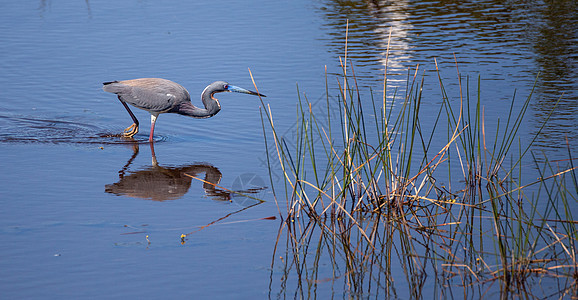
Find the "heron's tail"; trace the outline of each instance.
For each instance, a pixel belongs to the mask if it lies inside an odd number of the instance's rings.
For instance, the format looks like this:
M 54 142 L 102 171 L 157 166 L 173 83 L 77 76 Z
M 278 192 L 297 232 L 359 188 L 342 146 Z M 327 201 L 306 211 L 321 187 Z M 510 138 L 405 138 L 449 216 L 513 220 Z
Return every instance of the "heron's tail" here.
M 104 82 L 103 85 L 103 90 L 106 92 L 114 93 L 116 94 L 122 91 L 123 91 L 126 86 L 127 85 L 122 84 L 117 81 L 112 81 L 110 82 Z

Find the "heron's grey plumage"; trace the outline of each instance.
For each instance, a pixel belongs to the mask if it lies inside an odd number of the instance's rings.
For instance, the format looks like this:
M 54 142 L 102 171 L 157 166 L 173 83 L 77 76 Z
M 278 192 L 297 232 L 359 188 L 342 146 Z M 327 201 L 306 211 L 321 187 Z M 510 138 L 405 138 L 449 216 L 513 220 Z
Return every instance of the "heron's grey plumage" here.
M 187 90 L 179 84 L 169 80 L 158 78 L 143 78 L 131 80 L 105 82 L 103 88 L 104 91 L 116 94 L 129 113 L 135 123 L 125 130 L 125 136 L 130 137 L 134 136 L 138 131 L 138 121 L 134 115 L 126 104 L 127 103 L 151 113 L 151 129 L 149 141 L 152 141 L 154 129 L 154 125 L 159 114 L 164 113 L 176 113 L 196 118 L 208 118 L 213 116 L 219 112 L 221 108 L 219 101 L 214 96 L 215 93 L 224 92 L 238 92 L 265 97 L 264 95 L 231 85 L 223 81 L 217 81 L 207 86 L 201 94 L 201 98 L 204 108 L 194 106 L 191 102 L 190 96 Z
M 121 100 L 138 108 L 154 113 L 164 113 L 168 112 L 184 102 L 190 102 L 190 96 L 187 90 L 179 84 L 169 80 L 158 78 L 142 78 L 137 79 L 105 83 L 103 87 L 104 91 L 117 94 Z

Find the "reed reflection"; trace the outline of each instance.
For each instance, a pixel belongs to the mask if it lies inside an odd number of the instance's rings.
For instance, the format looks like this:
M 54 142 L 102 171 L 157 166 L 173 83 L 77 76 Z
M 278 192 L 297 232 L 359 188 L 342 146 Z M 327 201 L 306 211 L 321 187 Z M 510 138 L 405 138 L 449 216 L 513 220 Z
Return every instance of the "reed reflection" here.
M 511 103 L 514 89 L 520 89 L 521 100 L 534 90 L 531 107 L 534 112 L 534 119 L 529 127 L 531 136 L 541 131 L 536 144 L 544 149 L 553 148 L 564 149 L 566 137 L 571 147 L 576 148 L 578 143 L 577 119 L 578 101 L 577 59 L 578 47 L 576 31 L 568 30 L 575 27 L 578 8 L 575 1 L 568 0 L 539 2 L 528 5 L 524 2 L 483 1 L 408 1 L 367 0 L 363 1 L 322 1 L 319 10 L 324 20 L 322 27 L 329 37 L 325 42 L 331 52 L 340 57 L 344 56 L 344 46 L 347 40 L 347 57 L 356 67 L 355 73 L 360 85 L 375 86 L 375 82 L 383 81 L 384 68 L 387 64 L 388 90 L 401 89 L 407 77 L 407 69 L 420 65 L 420 69 L 436 78 L 434 58 L 439 62 L 441 77 L 455 78 L 454 54 L 464 75 L 480 75 L 483 88 L 482 96 L 486 107 L 487 125 L 493 125 L 495 119 L 506 117 L 500 113 Z M 426 80 L 425 86 L 430 100 L 439 98 L 436 80 Z M 445 81 L 445 88 L 456 91 L 458 82 Z M 549 124 L 542 128 L 542 124 L 548 120 Z M 534 81 L 539 73 L 539 78 L 534 87 Z M 341 67 L 334 73 L 339 76 Z
M 119 172 L 119 181 L 115 183 L 105 185 L 105 192 L 118 195 L 157 201 L 173 200 L 181 198 L 189 191 L 193 179 L 192 176 L 203 180 L 202 186 L 206 194 L 214 200 L 223 201 L 231 201 L 231 193 L 216 187 L 221 181 L 222 175 L 219 169 L 207 163 L 197 163 L 173 167 L 163 167 L 158 164 L 154 150 L 154 144 L 150 143 L 152 158 L 152 164 L 150 167 L 136 171 L 127 171 L 139 153 L 139 144 L 133 144 L 133 154 Z M 204 173 L 204 178 L 200 176 Z

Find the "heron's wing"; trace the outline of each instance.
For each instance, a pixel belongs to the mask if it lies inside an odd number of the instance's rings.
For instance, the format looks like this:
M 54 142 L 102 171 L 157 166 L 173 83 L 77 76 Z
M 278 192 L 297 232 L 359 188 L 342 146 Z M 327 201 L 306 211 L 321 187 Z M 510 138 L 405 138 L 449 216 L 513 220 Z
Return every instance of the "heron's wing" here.
M 137 84 L 127 84 L 123 82 L 112 82 L 105 84 L 104 89 L 105 91 L 117 94 L 121 100 L 134 106 L 151 112 L 165 112 L 171 110 L 176 104 L 176 97 L 175 95 L 154 86 L 144 86 Z
M 175 95 L 171 94 L 172 93 L 163 92 L 153 89 L 138 87 L 132 87 L 130 92 L 125 94 L 119 94 L 122 100 L 139 108 L 147 110 L 153 112 L 165 112 L 171 109 L 175 106 Z

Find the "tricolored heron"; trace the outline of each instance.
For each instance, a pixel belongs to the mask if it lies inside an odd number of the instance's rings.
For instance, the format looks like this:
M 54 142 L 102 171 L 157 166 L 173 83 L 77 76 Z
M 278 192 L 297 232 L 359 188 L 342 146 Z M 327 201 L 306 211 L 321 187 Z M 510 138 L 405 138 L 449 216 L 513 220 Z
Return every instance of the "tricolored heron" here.
M 219 101 L 214 96 L 215 93 L 224 92 L 235 92 L 267 97 L 261 94 L 228 84 L 227 82 L 219 81 L 214 82 L 205 88 L 201 95 L 201 99 L 205 108 L 200 108 L 195 106 L 191 103 L 190 96 L 187 90 L 181 85 L 169 80 L 158 78 L 142 78 L 130 80 L 107 82 L 103 83 L 103 90 L 117 95 L 120 101 L 128 112 L 134 123 L 123 131 L 123 137 L 132 137 L 139 131 L 139 122 L 126 103 L 147 111 L 151 114 L 151 127 L 150 131 L 149 142 L 153 142 L 153 135 L 156 120 L 159 114 L 166 113 L 175 113 L 196 118 L 208 118 L 213 116 L 219 112 L 221 108 Z

